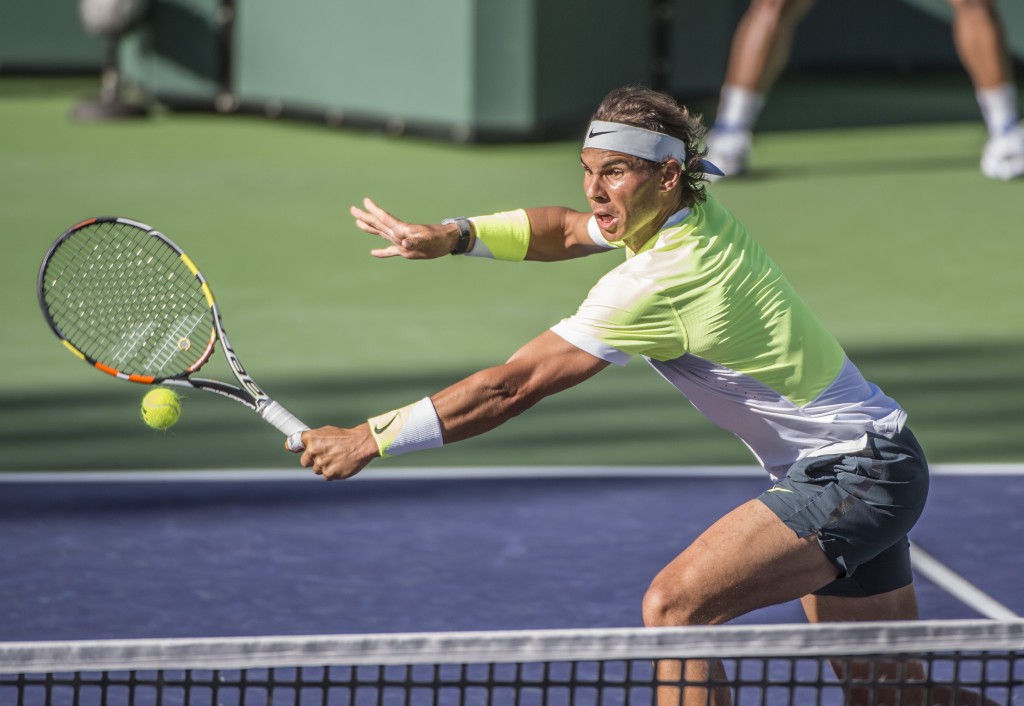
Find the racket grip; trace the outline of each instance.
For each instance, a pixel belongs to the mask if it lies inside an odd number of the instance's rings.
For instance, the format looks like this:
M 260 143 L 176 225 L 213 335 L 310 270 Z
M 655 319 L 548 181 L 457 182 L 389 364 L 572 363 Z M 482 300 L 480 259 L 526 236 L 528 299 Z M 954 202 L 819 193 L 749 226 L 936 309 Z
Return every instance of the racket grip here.
M 260 410 L 260 414 L 268 422 L 284 434 L 287 438 L 287 445 L 290 450 L 296 452 L 301 451 L 304 447 L 301 440 L 301 433 L 310 428 L 301 421 L 279 403 L 272 400 Z
M 288 436 L 286 440 L 286 446 L 289 451 L 297 453 L 305 450 L 305 448 L 302 439 L 302 433 L 306 430 L 299 430 Z

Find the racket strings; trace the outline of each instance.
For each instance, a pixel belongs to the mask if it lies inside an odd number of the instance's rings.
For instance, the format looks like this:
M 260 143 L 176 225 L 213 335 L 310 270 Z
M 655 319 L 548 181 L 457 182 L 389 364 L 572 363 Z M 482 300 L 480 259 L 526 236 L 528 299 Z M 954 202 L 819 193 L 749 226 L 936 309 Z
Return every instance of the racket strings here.
M 67 238 L 53 254 L 45 272 L 45 300 L 54 323 L 68 341 L 90 358 L 126 374 L 168 377 L 184 373 L 202 357 L 213 330 L 213 316 L 199 280 L 181 258 L 180 252 L 159 237 L 143 229 L 120 222 L 99 222 L 83 228 Z

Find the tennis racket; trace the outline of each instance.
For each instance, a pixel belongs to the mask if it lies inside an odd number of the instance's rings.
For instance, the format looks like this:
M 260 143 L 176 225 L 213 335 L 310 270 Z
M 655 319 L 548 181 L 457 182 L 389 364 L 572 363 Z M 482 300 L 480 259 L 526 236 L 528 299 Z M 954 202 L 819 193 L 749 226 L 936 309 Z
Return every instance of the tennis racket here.
M 247 406 L 286 436 L 290 450 L 302 450 L 301 433 L 309 428 L 280 404 L 269 397 L 246 372 L 226 336 L 219 309 L 208 283 L 190 258 L 176 244 L 148 225 L 122 218 L 105 217 L 86 220 L 63 232 L 49 249 L 38 272 L 37 293 L 43 314 L 55 334 L 75 356 L 103 372 L 123 380 L 150 385 L 169 385 L 211 391 Z M 239 386 L 212 379 L 191 377 L 210 360 L 218 341 Z

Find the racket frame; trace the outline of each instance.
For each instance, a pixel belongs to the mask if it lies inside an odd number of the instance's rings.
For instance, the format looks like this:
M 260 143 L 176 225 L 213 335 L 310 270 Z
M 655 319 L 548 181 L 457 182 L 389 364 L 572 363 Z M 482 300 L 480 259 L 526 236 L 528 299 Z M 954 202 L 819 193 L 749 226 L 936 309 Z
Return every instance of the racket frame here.
M 37 294 L 41 310 L 52 331 L 75 356 L 100 371 L 117 378 L 141 384 L 175 386 L 209 391 L 239 402 L 256 412 L 289 438 L 309 428 L 277 402 L 270 398 L 245 370 L 226 333 L 218 305 L 206 280 L 190 257 L 176 244 L 161 232 L 143 223 L 122 217 L 95 217 L 80 222 L 63 232 L 49 248 L 40 267 L 37 282 Z M 165 377 L 124 373 L 87 355 L 76 347 L 62 332 L 50 313 L 45 296 L 46 289 L 45 278 L 47 268 L 56 251 L 76 233 L 89 226 L 104 223 L 118 223 L 143 230 L 169 247 L 180 257 L 197 279 L 210 307 L 213 325 L 210 338 L 205 349 L 198 359 L 182 373 Z M 192 378 L 192 374 L 200 370 L 212 357 L 218 339 L 232 373 L 240 386 L 209 378 Z

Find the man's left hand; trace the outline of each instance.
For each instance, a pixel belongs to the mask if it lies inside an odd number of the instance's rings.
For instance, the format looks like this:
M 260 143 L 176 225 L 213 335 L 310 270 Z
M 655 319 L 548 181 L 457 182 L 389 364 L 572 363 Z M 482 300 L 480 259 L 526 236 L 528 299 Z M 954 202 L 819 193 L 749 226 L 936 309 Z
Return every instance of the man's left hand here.
M 383 258 L 399 256 L 408 259 L 432 259 L 451 254 L 458 242 L 459 236 L 457 226 L 451 225 L 439 225 L 416 224 L 403 221 L 381 208 L 367 197 L 363 202 L 364 210 L 354 206 L 349 209 L 358 228 L 368 233 L 379 236 L 391 243 L 388 247 L 371 250 L 373 256 Z

